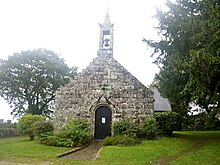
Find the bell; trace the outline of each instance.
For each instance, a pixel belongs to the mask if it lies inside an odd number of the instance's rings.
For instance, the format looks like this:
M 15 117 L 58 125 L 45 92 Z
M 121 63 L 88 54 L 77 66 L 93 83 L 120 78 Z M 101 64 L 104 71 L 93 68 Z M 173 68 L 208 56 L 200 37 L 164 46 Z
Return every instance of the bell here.
M 107 43 L 104 44 L 105 47 L 109 47 L 110 45 Z
M 109 42 L 110 40 L 107 38 L 103 41 L 105 42 L 104 46 L 107 47 L 111 46 L 109 44 Z

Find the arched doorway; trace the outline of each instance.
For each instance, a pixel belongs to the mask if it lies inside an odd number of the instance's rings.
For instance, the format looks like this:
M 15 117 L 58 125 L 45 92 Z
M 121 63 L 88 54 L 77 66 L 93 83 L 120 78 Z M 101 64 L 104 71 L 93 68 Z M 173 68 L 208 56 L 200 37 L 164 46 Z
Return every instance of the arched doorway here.
M 106 106 L 100 106 L 102 107 L 98 107 L 95 113 L 95 139 L 103 139 L 107 136 L 110 136 L 111 134 L 111 127 L 112 117 L 112 113 L 110 109 Z

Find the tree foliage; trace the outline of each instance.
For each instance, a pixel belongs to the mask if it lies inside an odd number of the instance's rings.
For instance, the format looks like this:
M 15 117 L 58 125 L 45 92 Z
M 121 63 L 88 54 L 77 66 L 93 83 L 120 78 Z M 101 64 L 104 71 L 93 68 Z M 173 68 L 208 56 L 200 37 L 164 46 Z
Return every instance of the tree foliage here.
M 161 38 L 159 41 L 145 40 L 150 47 L 154 48 L 154 52 L 152 56 L 156 56 L 155 64 L 159 65 L 160 71 L 156 77 L 156 81 L 160 92 L 171 101 L 172 108 L 177 111 L 185 112 L 185 109 L 189 108 L 189 103 L 195 103 L 206 110 L 209 114 L 213 106 L 219 107 L 220 93 L 219 95 L 220 89 L 220 0 L 176 0 L 176 2 L 167 1 L 166 5 L 169 9 L 166 11 L 157 10 L 156 18 L 159 20 L 159 25 L 157 29 Z
M 12 115 L 19 116 L 26 113 L 44 115 L 49 116 L 53 110 L 53 103 L 55 95 L 55 91 L 61 86 L 69 82 L 69 81 L 76 73 L 77 69 L 74 67 L 70 68 L 65 64 L 64 60 L 60 58 L 55 52 L 49 50 L 43 49 L 38 49 L 34 50 L 23 51 L 19 53 L 15 53 L 6 60 L 0 60 L 0 94 L 13 108 Z

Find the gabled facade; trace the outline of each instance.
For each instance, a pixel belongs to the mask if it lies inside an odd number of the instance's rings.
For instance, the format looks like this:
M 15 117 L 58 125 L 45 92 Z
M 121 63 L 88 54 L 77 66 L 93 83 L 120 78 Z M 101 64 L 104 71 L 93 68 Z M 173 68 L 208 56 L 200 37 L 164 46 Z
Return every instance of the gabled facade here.
M 111 134 L 111 124 L 115 121 L 122 119 L 129 119 L 136 123 L 139 123 L 149 116 L 152 116 L 154 112 L 153 105 L 154 100 L 152 91 L 146 87 L 122 66 L 118 61 L 113 58 L 113 24 L 110 23 L 108 11 L 103 24 L 100 24 L 100 34 L 99 49 L 97 57 L 77 76 L 68 84 L 60 89 L 56 94 L 55 126 L 58 127 L 61 125 L 66 123 L 69 119 L 78 118 L 87 119 L 94 134 L 94 139 L 102 139 Z

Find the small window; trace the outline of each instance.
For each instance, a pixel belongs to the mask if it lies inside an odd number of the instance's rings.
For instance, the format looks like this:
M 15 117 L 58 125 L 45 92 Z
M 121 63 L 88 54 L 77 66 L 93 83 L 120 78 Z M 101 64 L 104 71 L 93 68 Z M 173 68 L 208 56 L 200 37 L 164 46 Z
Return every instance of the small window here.
M 103 30 L 103 35 L 110 35 L 110 31 L 109 30 L 105 30 L 104 32 Z

